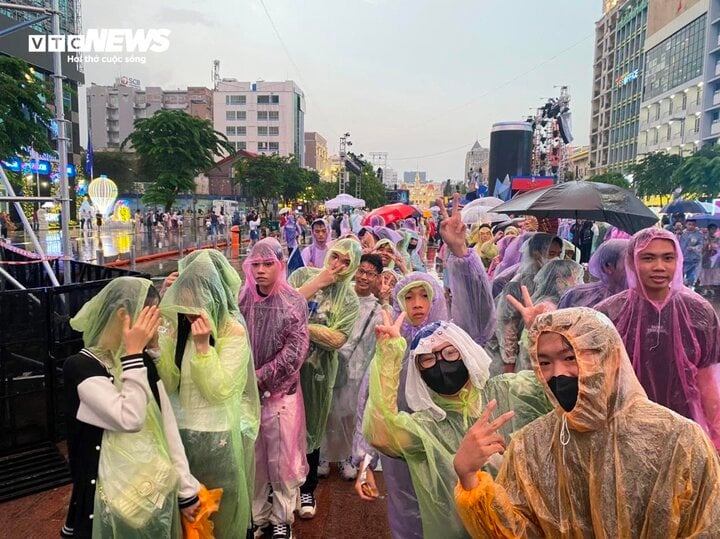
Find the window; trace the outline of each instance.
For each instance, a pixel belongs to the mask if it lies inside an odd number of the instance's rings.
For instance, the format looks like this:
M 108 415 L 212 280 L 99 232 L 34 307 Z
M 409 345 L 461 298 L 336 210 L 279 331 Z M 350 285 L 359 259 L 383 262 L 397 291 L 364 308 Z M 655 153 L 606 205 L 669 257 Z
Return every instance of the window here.
M 236 111 L 226 111 L 226 121 L 235 121 L 236 119 Z
M 268 136 L 268 127 L 264 126 L 258 126 L 258 136 Z
M 278 152 L 279 150 L 279 142 L 270 142 L 269 145 L 269 150 L 272 151 Z
M 687 92 L 683 92 L 682 97 L 681 111 L 682 109 L 683 111 L 687 109 Z
M 246 126 L 237 126 L 236 129 L 236 134 L 239 136 L 244 136 L 247 134 L 247 130 Z
M 257 104 L 279 104 L 279 96 L 277 95 L 258 95 L 257 98 Z
M 237 120 L 240 121 L 245 121 L 246 119 L 246 111 L 237 111 Z
M 266 142 L 258 142 L 258 151 L 267 151 L 268 149 L 268 143 Z
M 268 119 L 268 112 L 266 111 L 258 111 L 257 114 L 257 120 L 260 121 L 267 121 Z
M 234 126 L 226 126 L 226 135 L 229 136 L 235 136 L 236 134 L 236 127 Z
M 269 111 L 269 120 L 272 121 L 279 121 L 279 111 Z
M 267 129 L 269 129 L 269 135 L 272 136 L 279 136 L 279 127 L 277 126 L 271 126 Z
M 227 95 L 226 98 L 226 105 L 245 105 L 246 103 L 246 96 L 242 95 Z
M 700 116 L 696 116 L 694 122 L 694 131 L 695 133 L 699 132 L 700 128 Z
M 246 150 L 247 144 L 245 141 L 235 141 L 234 144 L 236 151 L 245 150 Z

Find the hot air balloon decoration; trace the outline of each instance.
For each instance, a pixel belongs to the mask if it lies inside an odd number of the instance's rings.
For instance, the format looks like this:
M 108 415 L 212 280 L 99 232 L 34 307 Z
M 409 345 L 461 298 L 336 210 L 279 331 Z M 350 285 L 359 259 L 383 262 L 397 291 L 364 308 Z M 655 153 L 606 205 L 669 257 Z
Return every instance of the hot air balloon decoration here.
M 92 201 L 102 215 L 107 216 L 109 211 L 118 195 L 118 190 L 115 182 L 103 175 L 93 180 L 88 187 L 88 193 Z

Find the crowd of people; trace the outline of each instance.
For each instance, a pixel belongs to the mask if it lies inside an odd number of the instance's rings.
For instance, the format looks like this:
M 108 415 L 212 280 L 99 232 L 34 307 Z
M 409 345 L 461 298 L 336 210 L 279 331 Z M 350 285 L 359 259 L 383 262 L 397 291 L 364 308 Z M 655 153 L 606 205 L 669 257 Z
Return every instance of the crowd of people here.
M 192 528 L 219 538 L 260 537 L 291 538 L 294 519 L 315 517 L 317 487 L 334 462 L 342 478 L 354 482 L 358 503 L 386 503 L 389 529 L 395 539 L 474 537 L 720 537 L 720 323 L 713 305 L 690 288 L 717 264 L 717 230 L 699 231 L 685 220 L 682 233 L 655 227 L 630 235 L 599 223 L 517 219 L 499 226 L 462 224 L 457 195 L 450 215 L 441 203 L 438 220 L 410 218 L 392 223 L 373 217 L 363 226 L 361 212 L 335 216 L 287 215 L 280 226 L 280 238 L 258 236 L 258 215 L 249 215 L 251 245 L 240 275 L 218 250 L 198 250 L 185 257 L 157 292 L 144 278 L 115 278 L 70 321 L 82 333 L 85 347 L 65 361 L 64 371 L 73 491 L 63 537 L 178 537 Z M 438 239 L 442 278 L 429 271 L 428 244 Z M 299 249 L 304 265 L 287 275 L 288 256 Z M 381 469 L 386 496 L 382 502 L 376 474 Z

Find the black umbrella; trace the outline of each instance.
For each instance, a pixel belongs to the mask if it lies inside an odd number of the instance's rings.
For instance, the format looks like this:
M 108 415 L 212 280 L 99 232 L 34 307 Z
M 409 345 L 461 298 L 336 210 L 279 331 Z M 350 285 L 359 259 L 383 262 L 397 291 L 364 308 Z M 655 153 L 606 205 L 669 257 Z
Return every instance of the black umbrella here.
M 694 200 L 678 199 L 669 203 L 662 208 L 661 212 L 666 214 L 687 213 L 695 213 L 693 214 L 701 213 L 705 214 L 708 213 L 702 204 Z
M 530 215 L 542 217 L 585 219 L 608 223 L 624 231 L 632 234 L 645 228 L 652 226 L 658 221 L 658 217 L 649 209 L 632 192 L 617 186 L 598 182 L 580 181 L 571 181 L 523 193 L 492 210 L 498 213 Z

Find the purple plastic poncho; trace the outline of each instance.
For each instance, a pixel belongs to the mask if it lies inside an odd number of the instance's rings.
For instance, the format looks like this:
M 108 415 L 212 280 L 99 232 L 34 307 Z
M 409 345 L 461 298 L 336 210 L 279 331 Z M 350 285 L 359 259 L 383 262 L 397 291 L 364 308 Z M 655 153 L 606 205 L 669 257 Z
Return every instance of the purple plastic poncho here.
M 502 260 L 495 270 L 495 274 L 498 275 L 507 269 L 519 263 L 522 258 L 522 248 L 525 243 L 537 233 L 534 232 L 525 231 L 513 241 L 510 242 L 504 252 Z
M 508 246 L 518 237 L 514 236 L 504 236 L 499 240 L 497 242 L 498 254 L 496 258 L 492 261 L 490 266 L 488 269 L 488 275 L 490 279 L 493 279 L 498 267 L 504 259 Z
M 309 346 L 306 300 L 286 282 L 286 263 L 281 245 L 275 238 L 266 238 L 254 245 L 242 266 L 246 278 L 245 285 L 240 294 L 239 307 L 246 320 L 251 342 L 256 375 L 261 399 L 261 425 L 255 448 L 256 483 L 292 483 L 298 486 L 303 482 L 308 470 L 306 458 L 306 434 L 304 408 L 299 380 L 300 370 Z M 260 295 L 252 271 L 253 264 L 273 263 L 279 270 L 275 284 L 267 296 Z
M 625 271 L 625 258 L 629 241 L 622 239 L 615 239 L 602 243 L 589 261 L 589 272 L 597 281 L 576 286 L 567 291 L 560 300 L 557 308 L 586 307 L 593 307 L 613 295 L 627 289 L 627 281 Z M 603 270 L 607 265 L 615 268 L 614 276 L 609 275 Z
M 301 253 L 301 256 L 306 267 L 322 268 L 328 251 L 328 239 L 331 232 L 328 223 L 323 219 L 315 219 L 311 225 L 311 230 L 312 240 L 311 244 L 303 249 Z M 316 224 L 321 224 L 325 225 L 327 233 L 326 242 L 322 244 L 319 244 L 312 227 Z
M 622 338 L 637 376 L 650 399 L 698 423 L 708 432 L 716 447 L 720 449 L 720 403 L 709 402 L 709 396 L 718 392 L 718 365 L 720 361 L 720 322 L 711 304 L 683 285 L 683 259 L 677 236 L 663 229 L 650 228 L 636 233 L 630 241 L 626 258 L 626 270 L 629 289 L 607 299 L 595 307 L 612 320 Z M 640 254 L 654 238 L 671 241 L 675 247 L 676 267 L 668 297 L 660 304 L 649 299 L 637 272 Z
M 287 244 L 287 248 L 291 249 L 298 247 L 298 236 L 302 234 L 299 226 L 295 220 L 294 215 L 289 215 L 286 222 L 285 226 L 283 228 L 283 236 Z
M 403 237 L 400 233 L 385 226 L 376 226 L 372 229 L 375 236 L 380 240 L 387 239 L 391 241 L 397 248 L 397 244 L 403 241 Z

